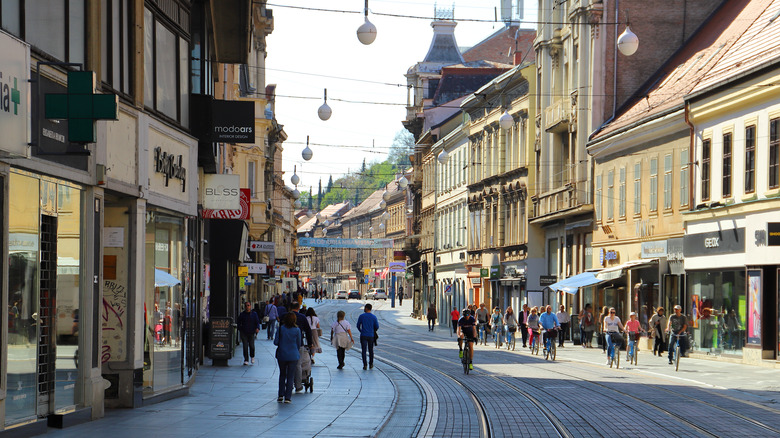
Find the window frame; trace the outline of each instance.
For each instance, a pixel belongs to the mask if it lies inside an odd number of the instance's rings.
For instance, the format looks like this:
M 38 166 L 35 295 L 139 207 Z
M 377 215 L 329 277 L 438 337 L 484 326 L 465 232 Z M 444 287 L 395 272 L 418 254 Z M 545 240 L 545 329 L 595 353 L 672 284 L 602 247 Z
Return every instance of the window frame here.
M 667 211 L 672 209 L 672 199 L 673 171 L 673 158 L 672 154 L 665 154 L 664 157 L 664 208 Z
M 642 196 L 641 191 L 642 187 L 641 182 L 641 175 L 642 169 L 641 161 L 634 164 L 634 216 L 641 216 L 641 202 Z
M 594 209 L 595 217 L 597 222 L 602 222 L 602 189 L 602 174 L 595 175 L 595 184 L 596 188 L 595 192 Z
M 614 184 L 615 180 L 614 175 L 614 169 L 610 169 L 607 174 L 607 191 L 606 200 L 607 205 L 606 209 L 607 217 L 607 221 L 609 222 L 614 220 Z
M 689 206 L 689 194 L 688 190 L 689 182 L 689 166 L 688 149 L 683 149 L 680 153 L 680 207 Z
M 650 160 L 650 195 L 649 199 L 650 209 L 651 212 L 658 212 L 658 158 L 653 156 Z
M 722 164 L 722 189 L 721 198 L 730 198 L 733 194 L 733 135 L 730 131 L 723 134 L 722 143 L 722 153 L 723 157 Z
M 702 141 L 701 180 L 701 200 L 706 201 L 710 200 L 711 192 L 711 139 L 707 138 Z
M 769 121 L 769 136 L 768 179 L 768 189 L 775 189 L 780 188 L 780 118 L 774 118 Z
M 756 147 L 756 137 L 755 139 L 756 127 L 755 123 L 745 127 L 745 175 L 744 188 L 746 194 L 754 193 L 756 190 L 756 177 L 755 173 L 756 165 L 755 161 Z
M 100 32 L 101 50 L 101 82 L 105 87 L 114 91 L 118 94 L 130 97 L 134 95 L 134 87 L 135 41 L 133 37 L 133 30 L 135 26 L 133 3 L 129 0 L 101 0 L 101 27 Z M 115 2 L 119 2 L 118 19 L 119 30 L 114 29 L 113 15 Z M 117 48 L 119 53 L 114 53 Z
M 618 217 L 624 219 L 626 216 L 626 168 L 622 166 L 619 170 L 619 195 L 618 203 L 619 201 L 618 210 Z

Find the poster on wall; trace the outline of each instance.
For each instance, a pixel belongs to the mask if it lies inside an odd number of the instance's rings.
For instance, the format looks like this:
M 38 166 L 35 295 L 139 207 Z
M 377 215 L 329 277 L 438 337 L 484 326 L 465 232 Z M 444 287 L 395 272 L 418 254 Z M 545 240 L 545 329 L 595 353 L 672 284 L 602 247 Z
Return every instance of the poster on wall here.
M 699 295 L 692 295 L 692 306 L 691 310 L 692 316 L 692 328 L 698 328 L 699 316 L 699 312 L 701 301 Z
M 761 345 L 761 270 L 748 270 L 747 274 L 748 280 L 748 311 L 747 342 L 751 345 Z

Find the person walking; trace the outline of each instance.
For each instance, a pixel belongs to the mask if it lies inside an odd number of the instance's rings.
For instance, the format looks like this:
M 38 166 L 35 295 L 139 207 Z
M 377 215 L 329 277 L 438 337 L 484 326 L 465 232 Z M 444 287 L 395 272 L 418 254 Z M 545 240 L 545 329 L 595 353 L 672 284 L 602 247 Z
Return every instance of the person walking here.
M 666 344 L 664 334 L 665 327 L 667 326 L 667 319 L 665 315 L 665 309 L 662 307 L 658 307 L 655 314 L 651 317 L 650 324 L 651 332 L 654 340 L 653 349 L 653 354 L 661 357 L 666 350 Z
M 354 339 L 351 330 L 351 326 L 349 322 L 345 320 L 345 312 L 340 309 L 337 313 L 337 319 L 331 326 L 331 343 L 337 350 L 337 357 L 339 364 L 336 368 L 340 370 L 344 368 L 345 352 L 354 345 Z
M 244 311 L 237 317 L 237 325 L 243 346 L 244 365 L 249 365 L 251 357 L 251 363 L 254 364 L 255 351 L 255 347 L 254 343 L 255 339 L 255 335 L 259 332 L 261 324 L 259 319 L 256 313 L 252 311 L 251 303 L 245 301 L 244 306 Z
M 499 345 L 497 346 L 502 347 L 503 345 L 502 333 L 503 325 L 503 316 L 499 307 L 495 307 L 494 312 L 491 316 L 490 322 L 494 341 L 498 336 Z
M 272 300 L 269 300 L 265 308 L 265 314 L 264 318 L 267 318 L 267 322 L 266 326 L 267 332 L 267 339 L 272 340 L 275 334 L 276 323 L 278 319 L 278 314 L 277 307 L 274 305 Z
M 434 331 L 435 324 L 437 317 L 437 311 L 433 303 L 431 303 L 428 308 L 427 313 L 428 327 L 429 331 Z
M 399 286 L 398 289 L 399 306 L 402 305 L 404 296 L 404 290 L 403 286 Z
M 518 321 L 521 333 L 523 344 L 524 349 L 527 347 L 528 331 L 527 321 L 530 313 L 530 310 L 527 304 L 523 304 L 522 309 L 523 309 L 518 315 Z
M 307 322 L 308 322 L 312 332 L 312 339 L 311 360 L 314 365 L 314 357 L 315 353 L 320 353 L 321 349 L 319 341 L 319 336 L 321 335 L 322 331 L 319 318 L 318 318 L 314 309 L 310 307 L 306 312 Z
M 361 351 L 364 371 L 368 368 L 373 368 L 374 354 L 374 345 L 376 334 L 379 328 L 378 320 L 376 316 L 371 313 L 372 309 L 372 305 L 369 303 L 364 306 L 364 313 L 359 316 L 356 326 L 360 333 Z M 367 352 L 368 354 L 368 362 L 367 359 Z
M 451 313 L 451 318 L 453 334 L 457 333 L 458 322 L 460 318 L 460 314 L 455 306 L 453 309 Z
M 585 348 L 592 348 L 592 337 L 596 327 L 595 320 L 591 304 L 587 303 L 584 309 L 580 312 L 579 316 L 581 335 L 581 345 Z
M 276 357 L 280 371 L 277 402 L 291 403 L 291 399 L 294 382 L 294 378 L 295 370 L 300 359 L 300 348 L 302 345 L 302 335 L 300 330 L 296 325 L 296 316 L 292 313 L 288 313 L 282 318 L 279 330 L 277 331 L 273 343 L 277 346 Z
M 570 323 L 570 317 L 569 313 L 565 311 L 565 306 L 560 304 L 559 311 L 556 315 L 559 322 L 561 330 L 558 347 L 564 347 L 564 341 L 569 329 Z
M 518 324 L 516 317 L 513 310 L 510 305 L 506 310 L 504 316 L 503 321 L 506 328 L 506 335 L 507 349 L 509 350 L 511 347 L 513 339 L 516 335 Z
M 291 312 L 296 316 L 296 325 L 302 332 L 305 339 L 305 346 L 302 346 L 300 353 L 301 357 L 305 354 L 309 355 L 313 345 L 312 335 L 312 331 L 305 314 L 300 312 L 300 305 L 298 301 L 293 300 L 291 306 Z M 305 390 L 302 384 L 302 375 L 301 362 L 300 359 L 296 366 L 295 375 L 295 393 Z
M 604 353 L 608 352 L 607 351 L 607 342 L 605 336 L 605 332 L 603 328 L 603 322 L 605 318 L 609 316 L 609 306 L 603 306 L 602 312 L 599 318 L 599 323 L 598 327 L 599 331 L 599 343 L 602 347 Z

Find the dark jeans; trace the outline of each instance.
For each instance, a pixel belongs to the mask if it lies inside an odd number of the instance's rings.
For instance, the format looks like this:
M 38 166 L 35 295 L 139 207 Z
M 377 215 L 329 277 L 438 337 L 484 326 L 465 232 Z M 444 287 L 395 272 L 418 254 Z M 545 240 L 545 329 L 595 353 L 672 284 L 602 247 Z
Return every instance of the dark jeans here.
M 368 365 L 373 365 L 374 357 L 374 337 L 369 337 L 360 335 L 360 338 L 362 354 L 362 359 L 364 367 Z M 368 352 L 369 359 L 367 363 L 366 353 Z
M 253 358 L 255 357 L 255 352 L 254 335 L 248 335 L 242 332 L 240 333 L 241 339 L 243 346 L 243 351 L 244 361 L 248 362 L 250 357 Z
M 559 340 L 559 344 L 558 345 L 562 347 L 564 346 L 565 334 L 568 333 L 570 323 L 561 323 L 560 325 L 561 327 Z
M 549 330 L 544 332 L 543 337 L 543 341 L 542 348 L 546 348 L 547 343 L 547 339 L 551 339 L 551 344 L 554 344 L 556 341 L 557 331 L 555 330 Z
M 337 351 L 337 356 L 338 362 L 340 367 L 344 367 L 345 353 L 346 349 L 338 346 Z
M 267 338 L 272 340 L 275 334 L 274 330 L 276 323 L 276 319 L 272 319 L 268 321 L 267 326 Z
M 670 362 L 672 361 L 675 345 L 677 339 L 674 335 L 670 334 L 669 336 L 668 351 L 669 352 L 668 357 Z M 680 353 L 684 358 L 687 348 L 687 336 L 683 336 L 679 338 L 680 348 Z
M 656 330 L 654 337 L 653 352 L 655 356 L 656 352 L 658 355 L 662 355 L 662 353 L 666 351 L 666 344 L 663 333 L 659 330 Z
M 435 323 L 436 319 L 434 318 L 428 318 L 428 325 L 429 331 L 433 331 L 435 327 Z
M 529 334 L 528 333 L 528 329 L 526 324 L 520 324 L 520 329 L 522 336 L 523 347 L 527 347 L 527 343 Z
M 592 339 L 593 331 L 588 331 L 584 330 L 581 326 L 580 331 L 581 329 L 581 345 L 586 346 L 584 345 L 589 345 L 592 341 Z
M 283 397 L 288 400 L 291 399 L 294 383 L 294 377 L 295 371 L 298 361 L 285 361 L 277 360 L 279 367 L 279 382 L 278 397 Z
M 458 332 L 457 331 L 458 320 L 452 320 L 452 329 L 454 334 Z

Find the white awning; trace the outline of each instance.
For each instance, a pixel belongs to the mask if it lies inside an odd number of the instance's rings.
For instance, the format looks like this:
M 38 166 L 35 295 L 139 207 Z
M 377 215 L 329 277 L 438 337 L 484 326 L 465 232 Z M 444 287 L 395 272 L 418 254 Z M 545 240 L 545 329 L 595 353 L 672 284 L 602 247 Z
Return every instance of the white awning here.
M 616 279 L 622 276 L 625 270 L 639 268 L 659 263 L 656 257 L 655 259 L 641 259 L 629 261 L 622 264 L 604 269 L 596 274 L 596 278 L 602 281 L 607 281 Z

